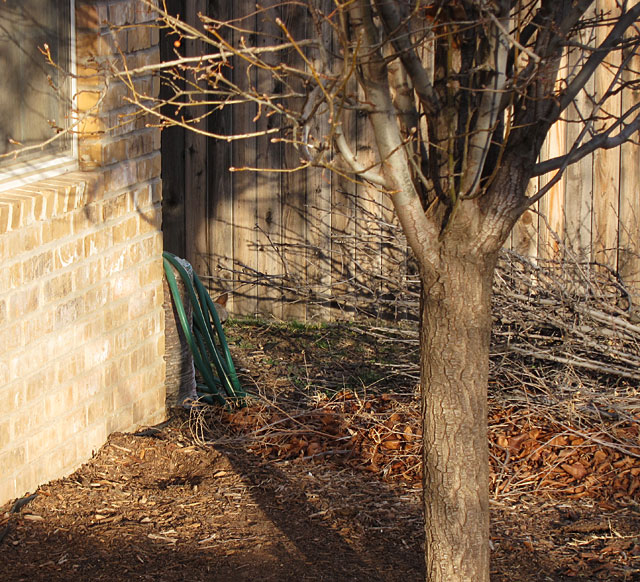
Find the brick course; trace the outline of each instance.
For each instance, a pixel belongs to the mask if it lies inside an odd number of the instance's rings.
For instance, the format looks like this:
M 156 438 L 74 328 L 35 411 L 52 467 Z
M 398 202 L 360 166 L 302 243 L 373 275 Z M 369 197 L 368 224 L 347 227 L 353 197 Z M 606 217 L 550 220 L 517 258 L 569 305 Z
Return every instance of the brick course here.
M 0 504 L 34 490 L 39 484 L 71 472 L 101 446 L 110 432 L 135 429 L 139 425 L 160 422 L 165 416 L 164 363 L 164 317 L 162 307 L 162 253 L 159 131 L 129 118 L 131 106 L 126 103 L 126 87 L 120 83 L 107 83 L 97 64 L 109 58 L 119 58 L 116 47 L 129 52 L 128 59 L 137 66 L 158 62 L 158 33 L 150 27 L 128 28 L 112 33 L 108 21 L 116 25 L 151 23 L 154 14 L 138 0 L 100 1 L 78 0 L 76 14 L 79 81 L 77 100 L 79 111 L 92 111 L 82 128 L 86 133 L 79 140 L 80 170 L 0 193 L 0 402 Z M 150 75 L 135 80 L 136 86 L 151 92 L 156 85 Z

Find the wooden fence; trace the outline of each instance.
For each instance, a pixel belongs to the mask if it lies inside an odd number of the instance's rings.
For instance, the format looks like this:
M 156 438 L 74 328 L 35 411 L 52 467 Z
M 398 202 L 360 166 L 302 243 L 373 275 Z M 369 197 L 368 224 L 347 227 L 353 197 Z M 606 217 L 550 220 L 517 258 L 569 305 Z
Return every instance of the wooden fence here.
M 262 137 L 230 143 L 213 141 L 173 127 L 162 132 L 165 248 L 189 259 L 198 273 L 205 277 L 213 291 L 231 291 L 231 312 L 240 315 L 270 315 L 284 319 L 328 319 L 361 310 L 373 316 L 403 318 L 415 316 L 416 272 L 389 203 L 381 194 L 320 170 L 285 173 L 228 172 L 228 167 L 294 167 L 300 161 L 294 149 Z M 568 169 L 564 177 L 515 228 L 508 245 L 518 253 L 549 258 L 566 251 L 583 260 L 600 262 L 619 272 L 628 285 L 640 286 L 640 187 L 640 146 L 629 144 L 617 149 L 594 153 Z M 264 115 L 254 124 L 255 106 L 219 112 L 208 120 L 219 133 L 243 133 L 266 128 Z M 193 22 L 199 10 L 222 18 L 243 2 L 220 0 L 174 0 L 172 9 Z M 543 157 L 559 154 L 575 138 L 577 124 L 570 123 L 578 114 L 574 107 L 553 129 L 543 150 Z M 369 140 L 363 119 L 354 115 L 349 130 L 358 137 L 358 156 L 366 156 Z M 617 97 L 618 102 L 608 104 L 614 112 L 639 101 L 640 93 L 629 91 Z M 284 15 L 289 27 L 305 26 L 305 20 L 292 10 Z M 253 80 L 268 92 L 271 80 L 268 75 Z M 200 47 L 187 42 L 186 53 L 196 54 Z M 608 81 L 604 74 L 592 82 L 604 86 Z M 532 192 L 550 178 L 531 183 Z M 169 55 L 168 42 L 163 50 Z

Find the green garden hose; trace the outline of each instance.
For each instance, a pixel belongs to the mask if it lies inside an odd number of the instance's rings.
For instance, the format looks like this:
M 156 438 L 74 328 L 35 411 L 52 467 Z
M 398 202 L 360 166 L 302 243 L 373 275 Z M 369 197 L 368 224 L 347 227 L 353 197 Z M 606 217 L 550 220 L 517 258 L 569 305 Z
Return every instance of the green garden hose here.
M 213 302 L 207 291 L 195 272 L 193 274 L 193 281 L 176 256 L 168 252 L 163 252 L 164 270 L 184 335 L 194 358 L 194 363 L 204 382 L 198 384 L 198 395 L 202 401 L 211 404 L 217 403 L 223 405 L 245 405 L 246 394 L 239 381 L 224 332 Z M 175 268 L 183 281 L 193 308 L 193 331 L 188 321 L 172 267 Z

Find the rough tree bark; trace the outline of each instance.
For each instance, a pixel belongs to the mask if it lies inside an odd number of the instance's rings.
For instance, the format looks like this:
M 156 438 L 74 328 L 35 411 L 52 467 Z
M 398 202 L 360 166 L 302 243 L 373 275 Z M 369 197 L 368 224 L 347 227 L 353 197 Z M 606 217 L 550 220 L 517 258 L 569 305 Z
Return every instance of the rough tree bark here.
M 497 254 L 473 258 L 443 253 L 443 266 L 437 277 L 423 285 L 421 345 L 421 373 L 423 429 L 423 473 L 427 579 L 431 581 L 470 580 L 481 582 L 488 580 L 489 548 L 487 544 L 489 527 L 489 459 L 487 433 L 488 348 L 491 325 L 490 301 L 493 271 Z

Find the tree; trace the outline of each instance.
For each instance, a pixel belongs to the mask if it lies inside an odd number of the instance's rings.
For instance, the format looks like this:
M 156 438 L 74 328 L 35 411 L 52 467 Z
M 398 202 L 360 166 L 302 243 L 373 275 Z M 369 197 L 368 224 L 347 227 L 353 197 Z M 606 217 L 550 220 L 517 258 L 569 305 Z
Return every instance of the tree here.
M 619 0 L 298 0 L 268 1 L 246 11 L 236 6 L 231 18 L 201 13 L 201 28 L 188 24 L 162 8 L 157 11 L 166 33 L 176 35 L 176 59 L 144 68 L 157 70 L 169 92 L 160 99 L 138 93 L 133 79 L 139 70 L 122 69 L 117 74 L 130 85 L 132 102 L 163 126 L 180 125 L 219 139 L 237 140 L 261 134 L 283 141 L 298 152 L 298 171 L 315 165 L 376 187 L 389 196 L 420 269 L 422 288 L 421 323 L 421 369 L 426 572 L 429 582 L 484 581 L 489 579 L 489 462 L 487 432 L 487 397 L 492 281 L 498 253 L 519 217 L 558 181 L 566 167 L 599 148 L 613 148 L 631 139 L 640 126 L 639 103 L 621 112 L 611 105 L 623 90 L 640 88 L 633 66 L 638 53 L 640 4 Z M 216 110 L 249 102 L 256 104 L 255 130 L 229 136 L 203 129 L 201 121 Z M 578 113 L 570 120 L 577 125 L 575 140 L 561 156 L 539 163 L 540 149 L 553 123 L 566 118 L 570 106 Z M 375 160 L 362 160 L 350 141 L 346 118 L 355 114 L 367 118 Z M 202 43 L 203 53 L 195 57 L 182 57 L 179 48 L 183 41 Z M 578 106 L 576 100 L 600 68 L 607 83 L 599 83 Z M 526 195 L 530 178 L 550 174 L 548 184 L 534 195 Z M 272 90 L 258 88 L 247 71 L 270 77 Z M 308 26 L 290 26 L 301 18 Z M 563 58 L 568 64 L 559 78 Z

